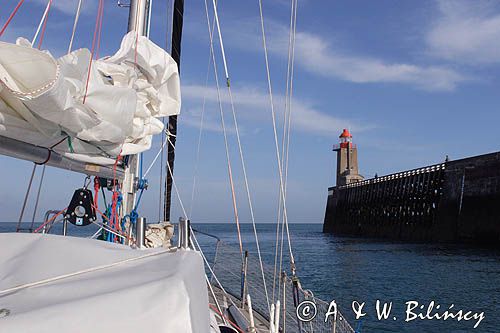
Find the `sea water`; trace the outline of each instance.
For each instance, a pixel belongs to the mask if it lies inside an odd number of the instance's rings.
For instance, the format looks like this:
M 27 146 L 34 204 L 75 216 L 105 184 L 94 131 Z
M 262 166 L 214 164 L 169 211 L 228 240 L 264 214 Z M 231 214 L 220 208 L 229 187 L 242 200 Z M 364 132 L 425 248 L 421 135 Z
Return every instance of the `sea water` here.
M 334 302 L 355 328 L 359 328 L 361 332 L 500 332 L 500 252 L 496 250 L 471 248 L 455 245 L 415 244 L 353 238 L 336 237 L 321 232 L 322 224 L 290 224 L 290 237 L 297 268 L 297 273 L 304 288 L 312 290 L 317 297 L 329 302 Z M 257 229 L 264 261 L 273 266 L 276 240 L 276 224 L 258 224 Z M 214 224 L 194 224 L 194 229 L 218 236 L 224 243 L 238 245 L 236 226 L 230 223 Z M 253 253 L 255 249 L 255 240 L 251 224 L 241 224 L 242 246 Z M 208 255 L 214 252 L 216 242 L 213 238 L 199 234 L 198 239 Z M 78 228 L 70 226 L 69 235 L 88 236 L 97 230 L 93 227 Z M 0 223 L 0 232 L 15 231 L 15 223 Z M 483 318 L 475 328 L 481 314 Z M 286 245 L 285 253 L 289 252 Z

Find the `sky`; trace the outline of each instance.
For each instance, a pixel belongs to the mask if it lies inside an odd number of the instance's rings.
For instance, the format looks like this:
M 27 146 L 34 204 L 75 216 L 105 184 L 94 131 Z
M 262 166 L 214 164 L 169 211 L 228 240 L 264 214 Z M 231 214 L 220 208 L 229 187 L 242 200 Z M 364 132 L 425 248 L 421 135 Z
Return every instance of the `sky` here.
M 342 129 L 349 128 L 357 145 L 360 171 L 366 178 L 442 162 L 447 154 L 452 160 L 499 150 L 500 98 L 500 1 L 437 1 L 433 0 L 325 1 L 298 0 L 298 4 L 287 198 L 289 222 L 322 223 L 324 216 L 328 187 L 335 183 L 335 153 L 331 151 Z M 209 40 L 204 1 L 186 1 L 181 66 L 182 103 L 176 150 L 175 177 L 181 198 L 193 222 L 234 222 L 213 67 L 209 71 Z M 279 180 L 260 24 L 258 1 L 222 1 L 218 2 L 218 11 L 255 214 L 256 222 L 275 222 L 277 218 Z M 263 6 L 271 78 L 280 139 L 285 101 L 290 0 L 263 0 Z M 17 222 L 33 163 L 0 156 L 0 172 L 3 176 L 0 197 L 0 222 Z M 81 187 L 85 176 L 53 168 L 47 168 L 36 219 L 40 220 L 46 210 L 66 207 L 75 189 Z M 77 0 L 54 0 L 42 48 L 57 56 L 63 55 L 68 47 Z M 111 55 L 118 49 L 122 36 L 126 33 L 128 10 L 117 6 L 115 1 L 106 1 L 100 55 Z M 228 129 L 240 222 L 250 222 L 250 218 L 227 91 L 222 89 L 223 109 Z M 32 0 L 25 3 L 2 37 L 3 41 L 14 42 L 17 37 L 32 38 L 48 0 Z M 168 13 L 171 1 L 154 0 L 151 40 L 170 50 Z M 75 48 L 90 47 L 97 9 L 97 0 L 85 0 L 75 39 Z M 150 186 L 143 198 L 139 212 L 151 222 L 159 221 L 159 165 L 155 165 L 148 179 Z M 4 23 L 17 1 L 5 1 L 0 8 L 0 26 Z M 151 150 L 145 154 L 145 165 L 149 164 L 161 145 L 157 137 Z M 197 155 L 200 122 L 204 99 L 206 101 L 199 159 Z M 223 77 L 220 47 L 216 38 L 215 47 L 219 78 Z M 35 191 L 32 191 L 24 220 L 31 221 Z M 174 194 L 173 219 L 183 214 Z M 193 197 L 193 180 L 196 173 L 196 185 Z

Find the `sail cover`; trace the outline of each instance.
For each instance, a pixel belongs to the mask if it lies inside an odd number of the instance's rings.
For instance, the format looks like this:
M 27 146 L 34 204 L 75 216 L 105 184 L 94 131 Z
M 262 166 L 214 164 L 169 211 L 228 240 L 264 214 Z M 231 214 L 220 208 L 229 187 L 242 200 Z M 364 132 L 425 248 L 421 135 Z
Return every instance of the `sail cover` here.
M 41 333 L 46 332 L 87 332 L 100 333 L 119 332 L 123 333 L 152 332 L 209 332 L 208 298 L 202 258 L 197 252 L 188 250 L 177 251 L 157 250 L 134 250 L 122 245 L 89 239 L 49 235 L 16 233 L 18 234 L 0 234 L 0 331 L 5 332 Z M 16 290 L 7 290 L 17 286 L 22 286 Z
M 180 110 L 180 86 L 177 65 L 170 55 L 147 38 L 130 32 L 123 39 L 120 48 L 115 55 L 90 62 L 91 52 L 87 49 L 80 49 L 56 59 L 48 52 L 32 48 L 27 40 L 19 38 L 15 44 L 0 42 L 0 135 L 41 147 L 50 148 L 67 157 L 86 162 L 105 165 L 113 164 L 118 155 L 136 154 L 151 148 L 152 136 L 163 131 L 163 123 L 158 118 L 178 114 Z

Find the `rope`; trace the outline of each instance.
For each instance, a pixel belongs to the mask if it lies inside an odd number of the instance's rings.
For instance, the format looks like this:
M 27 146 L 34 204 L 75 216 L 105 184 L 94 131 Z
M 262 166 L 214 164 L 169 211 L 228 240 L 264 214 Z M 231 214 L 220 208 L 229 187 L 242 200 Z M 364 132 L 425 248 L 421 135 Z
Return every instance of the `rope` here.
M 217 308 L 213 310 L 215 310 L 220 314 L 222 314 L 222 310 L 216 296 L 212 286 L 206 274 L 205 275 L 205 279 L 212 295 L 216 304 Z M 227 325 L 227 321 L 225 317 L 221 317 L 225 324 Z M 210 302 L 209 305 L 210 306 L 211 306 Z
M 103 0 L 102 5 L 100 8 L 100 14 L 98 32 L 97 43 L 95 59 L 97 60 L 99 57 L 99 53 L 101 40 L 102 30 L 103 19 L 104 9 L 104 0 Z
M 21 6 L 24 2 L 24 0 L 20 0 L 7 20 L 0 31 L 0 37 L 1 37 L 12 20 Z
M 15 291 L 32 287 L 36 287 L 42 285 L 76 276 L 94 272 L 118 266 L 127 263 L 147 258 L 164 254 L 171 251 L 167 249 L 162 251 L 145 254 L 141 256 L 137 257 L 130 258 L 109 264 L 102 265 L 89 268 L 78 271 L 71 273 L 64 274 L 49 278 L 33 282 L 23 284 L 13 287 L 6 289 L 0 291 L 0 295 L 3 294 L 10 293 Z
M 44 21 L 40 38 L 38 45 L 38 49 L 41 49 L 42 44 L 44 39 L 46 28 L 48 20 L 48 17 L 52 3 L 52 0 L 50 0 L 48 4 L 47 9 L 46 16 Z
M 214 11 L 214 17 L 217 27 L 217 28 L 221 50 L 223 61 L 224 68 L 226 75 L 226 79 L 228 76 L 228 72 L 226 59 L 224 49 L 223 41 L 221 33 L 220 25 L 218 15 L 216 3 L 216 0 L 212 0 Z M 207 16 L 208 14 L 208 9 L 207 11 Z M 229 85 L 229 82 L 226 83 Z M 211 42 L 212 44 L 212 40 L 211 38 Z
M 38 207 L 41 191 L 45 173 L 46 165 L 43 165 L 42 172 L 40 180 L 36 198 L 35 204 L 33 212 L 32 219 L 31 223 L 30 230 L 33 230 L 34 222 L 35 222 L 35 218 Z
M 96 43 L 98 31 L 100 26 L 101 16 L 102 11 L 101 9 L 103 6 L 103 0 L 99 0 L 99 4 L 98 11 L 96 19 L 94 31 L 92 45 L 91 52 L 91 56 L 89 62 L 87 77 L 84 96 L 83 99 L 83 104 L 85 104 L 87 96 L 89 84 L 91 73 L 92 65 L 95 52 Z
M 209 304 L 209 307 L 219 315 L 222 319 L 222 320 L 226 322 L 226 326 L 228 321 L 232 327 L 233 327 L 240 333 L 244 333 L 246 332 L 242 329 L 240 327 L 225 316 L 215 307 L 211 304 Z M 215 299 L 215 296 L 214 297 Z
M 23 217 L 27 202 L 31 188 L 37 165 L 35 164 L 34 164 L 30 179 L 28 185 L 27 189 L 23 203 L 20 214 L 18 222 L 16 229 L 16 233 L 20 231 L 20 226 L 22 222 Z
M 287 216 L 286 199 L 284 195 L 283 175 L 279 149 L 276 125 L 276 116 L 275 114 L 271 80 L 270 73 L 268 55 L 265 33 L 263 12 L 262 7 L 262 0 L 259 0 L 259 9 L 263 42 L 263 45 L 265 57 L 266 72 L 267 76 L 271 110 L 273 129 L 274 138 L 275 144 L 276 158 L 279 172 L 280 194 L 283 200 L 283 205 L 284 223 L 286 228 L 292 273 L 295 275 L 295 262 L 294 257 L 292 252 L 291 243 L 289 232 Z
M 51 6 L 52 0 L 49 0 L 47 3 L 46 7 L 38 26 L 34 36 L 32 40 L 31 45 L 33 48 L 39 33 L 42 28 L 42 26 L 45 26 L 46 19 Z
M 33 233 L 37 233 L 44 227 L 55 220 L 57 217 L 66 211 L 67 207 L 60 211 L 51 218 L 44 222 L 43 224 L 33 231 Z
M 262 259 L 259 242 L 256 226 L 253 207 L 249 187 L 245 161 L 242 148 L 238 124 L 235 110 L 233 97 L 231 88 L 230 83 L 230 79 L 223 44 L 222 38 L 222 34 L 220 30 L 220 26 L 217 13 L 217 9 L 215 6 L 215 0 L 213 0 L 214 5 L 215 19 L 217 26 L 221 48 L 222 55 L 224 62 L 224 66 L 225 70 L 227 87 L 230 100 L 231 109 L 234 123 L 239 153 L 240 161 L 242 168 L 244 179 L 246 193 L 250 212 L 254 235 L 256 242 L 256 246 L 260 264 L 261 268 L 262 278 L 269 310 L 270 310 L 269 299 L 266 280 L 265 279 L 264 272 L 262 264 Z
M 79 0 L 76 12 L 73 26 L 72 33 L 68 49 L 68 54 L 71 53 L 75 35 L 76 31 L 80 16 L 82 4 L 83 0 Z
M 214 69 L 214 75 L 216 83 L 219 108 L 221 119 L 221 125 L 223 130 L 223 134 L 225 146 L 225 150 L 228 170 L 228 175 L 230 184 L 232 200 L 233 208 L 237 230 L 238 238 L 240 249 L 240 253 L 243 258 L 243 250 L 241 234 L 240 230 L 238 212 L 236 202 L 236 196 L 234 188 L 234 184 L 233 180 L 231 162 L 229 151 L 229 147 L 227 137 L 227 133 L 224 119 L 224 115 L 222 105 L 222 101 L 220 93 L 220 89 L 217 71 L 215 56 L 213 48 L 213 37 L 210 26 L 210 22 L 208 12 L 208 7 L 207 0 L 205 0 L 205 5 L 207 21 L 208 29 L 210 37 L 210 47 Z M 215 19 L 216 23 L 218 22 L 216 9 L 215 12 Z M 214 8 L 216 8 L 214 0 Z

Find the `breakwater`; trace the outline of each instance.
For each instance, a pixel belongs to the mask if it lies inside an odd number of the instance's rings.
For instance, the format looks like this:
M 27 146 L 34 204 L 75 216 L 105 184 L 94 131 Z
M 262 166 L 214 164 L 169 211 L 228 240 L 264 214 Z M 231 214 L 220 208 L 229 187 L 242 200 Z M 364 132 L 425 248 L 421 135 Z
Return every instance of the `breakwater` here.
M 348 184 L 329 188 L 323 231 L 340 235 L 389 238 L 400 240 L 442 242 L 459 242 L 500 245 L 500 151 L 405 171 Z

